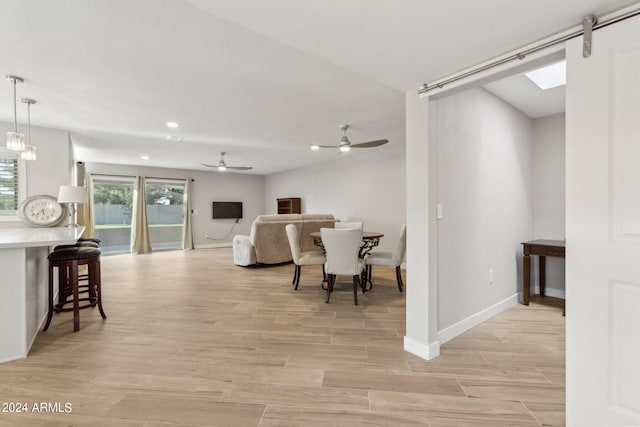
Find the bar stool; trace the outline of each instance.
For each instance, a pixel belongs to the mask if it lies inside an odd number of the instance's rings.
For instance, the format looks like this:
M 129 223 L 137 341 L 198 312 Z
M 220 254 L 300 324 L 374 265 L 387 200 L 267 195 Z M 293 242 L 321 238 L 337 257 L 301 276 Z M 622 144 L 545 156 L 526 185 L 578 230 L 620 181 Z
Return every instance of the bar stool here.
M 86 308 L 98 306 L 102 318 L 107 319 L 102 306 L 100 271 L 100 250 L 94 247 L 78 246 L 73 246 L 52 251 L 48 256 L 49 264 L 49 310 L 44 330 L 47 330 L 52 319 L 53 312 L 59 312 L 74 311 L 74 331 L 79 331 L 79 310 Z M 86 265 L 89 271 L 87 276 L 89 296 L 85 298 L 80 298 L 78 270 L 78 266 Z M 54 308 L 53 299 L 53 270 L 57 266 L 59 277 L 59 292 L 65 296 L 60 301 Z M 74 304 L 69 308 L 64 308 L 68 304 Z M 81 306 L 80 301 L 88 303 Z M 69 296 L 73 296 L 72 300 L 68 300 Z
M 59 268 L 59 285 L 58 304 L 55 306 L 59 308 L 63 306 L 69 296 L 72 296 L 72 289 L 68 280 L 69 274 L 68 268 L 63 269 Z M 88 247 L 99 248 L 99 239 L 95 239 L 89 238 L 85 239 L 81 238 L 75 244 L 59 245 L 54 247 L 54 251 L 62 249 L 66 249 L 80 247 Z M 89 285 L 89 280 L 88 268 L 87 272 L 82 274 L 78 273 L 79 293 L 85 293 L 89 292 L 92 297 L 96 295 L 93 290 Z M 80 284 L 81 281 L 87 283 Z
M 100 247 L 101 239 L 93 237 L 82 238 L 82 237 L 77 240 L 79 242 L 77 243 L 87 242 L 91 242 L 96 244 Z

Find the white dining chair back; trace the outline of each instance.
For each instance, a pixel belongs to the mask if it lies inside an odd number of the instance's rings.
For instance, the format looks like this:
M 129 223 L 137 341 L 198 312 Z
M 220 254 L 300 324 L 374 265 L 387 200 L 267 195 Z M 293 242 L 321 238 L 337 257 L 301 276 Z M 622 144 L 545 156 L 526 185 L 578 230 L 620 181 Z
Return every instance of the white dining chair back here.
M 401 228 L 400 236 L 394 253 L 388 252 L 371 252 L 367 257 L 365 261 L 366 265 L 366 282 L 370 285 L 369 289 L 373 286 L 372 279 L 372 265 L 388 266 L 392 266 L 396 268 L 396 278 L 399 291 L 403 292 L 403 286 L 401 270 L 401 265 L 405 256 L 406 250 L 406 226 L 404 223 Z
M 362 230 L 363 230 L 363 222 L 336 222 L 335 225 L 335 229 L 351 229 L 356 228 Z
M 399 240 L 396 249 L 394 256 L 395 259 L 400 265 L 404 259 L 406 251 L 406 224 L 401 225 L 401 231 Z
M 297 264 L 297 261 L 300 257 L 301 252 L 300 249 L 298 230 L 294 224 L 287 224 L 285 228 L 290 247 L 292 256 L 293 262 Z
M 341 229 L 321 228 L 320 232 L 322 241 L 326 254 L 325 272 L 328 276 L 327 294 L 326 301 L 328 304 L 335 280 L 336 275 L 352 275 L 353 283 L 354 302 L 357 306 L 357 288 L 361 285 L 360 276 L 364 268 L 364 260 L 359 258 L 358 254 L 362 239 L 362 230 L 358 228 Z
M 327 261 L 325 265 L 325 271 L 329 274 L 352 275 L 359 274 L 358 267 L 358 253 L 362 239 L 362 231 L 356 228 L 346 229 L 335 229 L 321 228 L 321 238 L 326 253 Z
M 295 265 L 294 274 L 292 283 L 294 290 L 298 289 L 301 273 L 301 267 L 304 265 L 323 265 L 323 279 L 324 277 L 324 264 L 326 261 L 326 256 L 320 251 L 308 251 L 302 252 L 300 248 L 300 243 L 298 229 L 294 224 L 287 224 L 285 227 L 286 232 L 289 243 L 293 261 Z

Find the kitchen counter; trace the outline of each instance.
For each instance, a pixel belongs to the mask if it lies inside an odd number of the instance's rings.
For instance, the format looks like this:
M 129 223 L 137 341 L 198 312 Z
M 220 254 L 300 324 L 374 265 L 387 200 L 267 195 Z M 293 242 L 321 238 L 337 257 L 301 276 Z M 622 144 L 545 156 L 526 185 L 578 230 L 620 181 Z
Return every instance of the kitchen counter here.
M 46 246 L 51 246 L 75 243 L 82 234 L 84 227 L 69 228 L 65 227 L 35 228 L 30 228 L 25 227 L 21 228 L 0 228 L 0 249 L 13 248 L 20 248 Z
M 0 363 L 26 357 L 36 336 L 46 317 L 48 300 L 48 264 L 47 257 L 52 246 L 75 243 L 84 231 L 84 227 L 69 228 L 63 227 L 41 228 L 24 228 L 0 228 L 0 344 Z

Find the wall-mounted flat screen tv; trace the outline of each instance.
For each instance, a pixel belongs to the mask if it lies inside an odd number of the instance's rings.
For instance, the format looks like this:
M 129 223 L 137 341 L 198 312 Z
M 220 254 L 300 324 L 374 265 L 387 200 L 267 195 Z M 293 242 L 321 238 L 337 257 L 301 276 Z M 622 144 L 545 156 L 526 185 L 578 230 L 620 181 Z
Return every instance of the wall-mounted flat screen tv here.
M 212 219 L 238 219 L 243 217 L 243 202 L 231 202 L 214 201 L 212 204 Z

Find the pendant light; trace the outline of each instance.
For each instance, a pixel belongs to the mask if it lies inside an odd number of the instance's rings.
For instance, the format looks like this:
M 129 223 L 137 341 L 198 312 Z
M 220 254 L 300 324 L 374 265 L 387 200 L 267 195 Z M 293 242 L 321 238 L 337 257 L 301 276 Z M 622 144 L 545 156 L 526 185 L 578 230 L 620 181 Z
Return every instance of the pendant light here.
M 22 98 L 21 101 L 27 104 L 27 108 L 28 114 L 27 113 L 28 121 L 28 127 L 27 138 L 24 151 L 23 150 L 20 154 L 21 159 L 29 161 L 33 161 L 37 159 L 36 147 L 32 143 L 31 134 L 30 113 L 30 109 L 31 105 L 36 103 L 36 101 L 32 99 L 28 98 Z
M 14 132 L 7 132 L 6 148 L 13 151 L 23 151 L 25 148 L 24 135 L 18 132 L 17 127 L 17 107 L 16 86 L 18 82 L 23 82 L 24 80 L 19 77 L 11 75 L 7 75 L 6 78 L 12 81 L 13 85 L 14 93 Z

